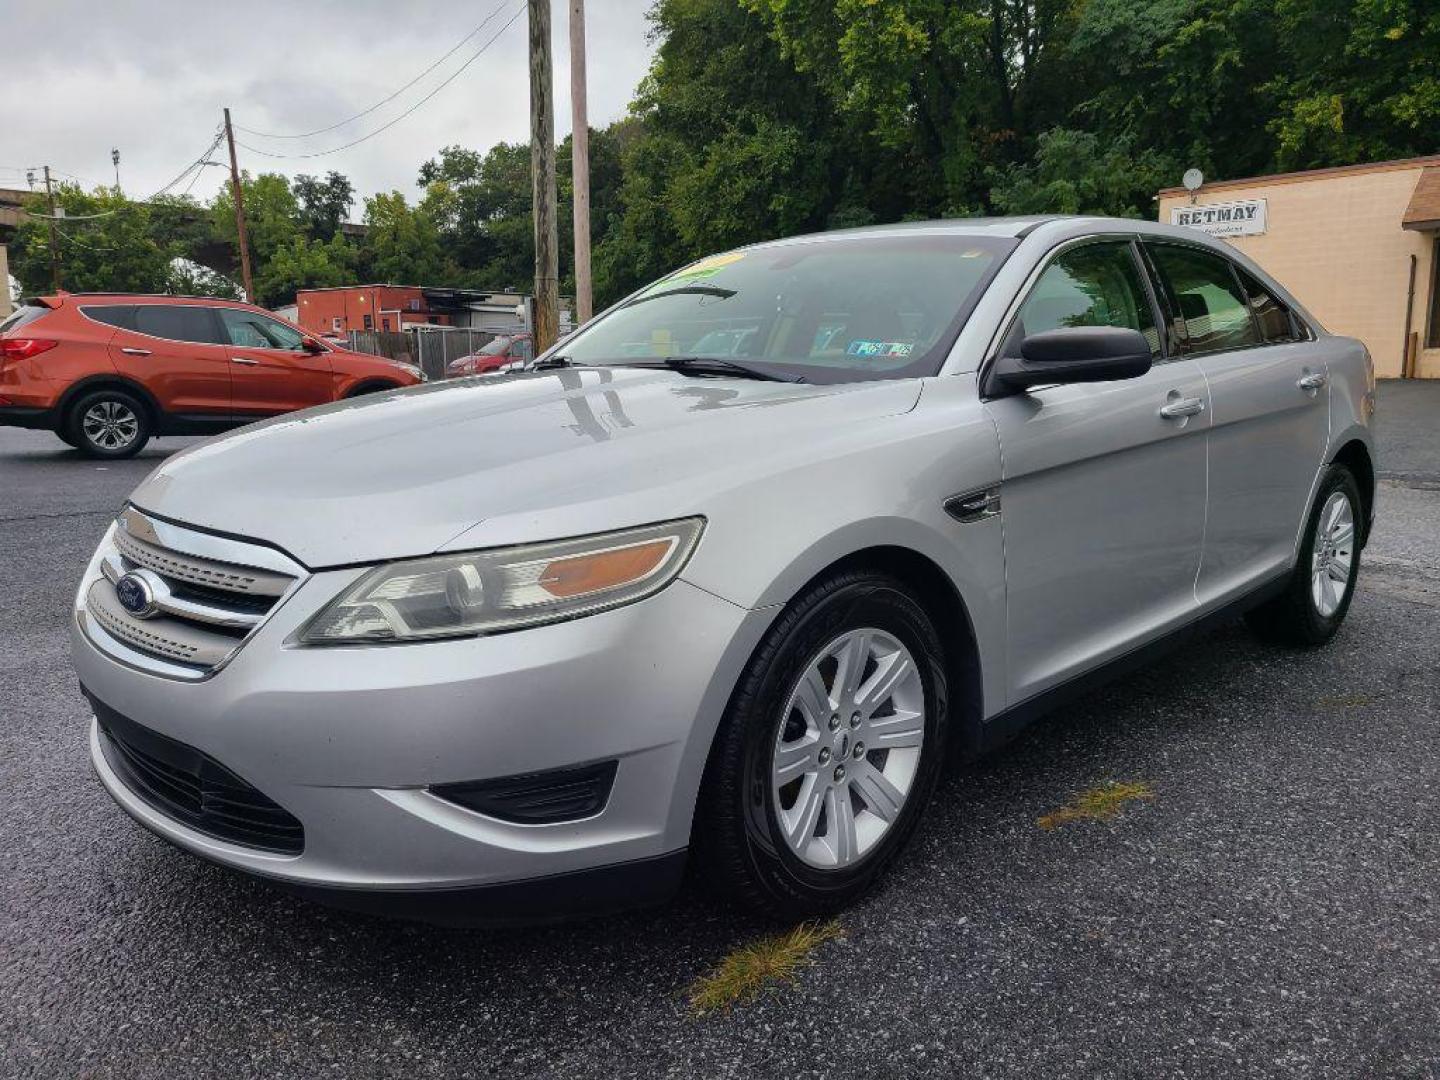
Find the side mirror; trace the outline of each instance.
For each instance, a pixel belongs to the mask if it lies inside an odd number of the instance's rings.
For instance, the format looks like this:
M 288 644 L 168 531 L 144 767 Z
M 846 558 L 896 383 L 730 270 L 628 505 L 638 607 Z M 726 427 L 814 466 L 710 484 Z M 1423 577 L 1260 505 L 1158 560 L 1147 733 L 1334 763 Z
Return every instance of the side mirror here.
M 1151 347 L 1142 334 L 1134 329 L 1101 326 L 1061 328 L 1029 335 L 1020 343 L 1020 357 L 1002 356 L 993 365 L 986 379 L 986 395 L 996 397 L 1021 392 L 1036 385 L 1110 381 L 1134 378 L 1147 373 L 1152 365 Z
M 308 337 L 302 338 L 300 347 L 302 351 L 312 355 L 319 354 L 326 351 L 325 347 L 315 340 Z

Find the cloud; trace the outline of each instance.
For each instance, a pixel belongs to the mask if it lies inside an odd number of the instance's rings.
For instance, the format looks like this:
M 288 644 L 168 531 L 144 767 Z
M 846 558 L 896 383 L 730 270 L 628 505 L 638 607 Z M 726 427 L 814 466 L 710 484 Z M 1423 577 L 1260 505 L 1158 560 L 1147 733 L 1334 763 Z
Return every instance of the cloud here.
M 113 182 L 110 148 L 120 148 L 122 187 L 133 197 L 146 197 L 166 184 L 202 152 L 218 128 L 223 106 L 231 107 L 237 126 L 268 132 L 304 132 L 331 125 L 376 103 L 420 73 L 500 5 L 490 24 L 433 73 L 391 103 L 354 123 L 307 140 L 281 140 L 240 133 L 243 144 L 283 154 L 325 150 L 352 141 L 396 117 L 468 57 L 521 6 L 520 0 L 480 0 L 473 4 L 379 0 L 247 0 L 242 4 L 56 0 L 7 11 L 4 73 L 0 83 L 0 187 L 24 186 L 23 168 L 45 163 L 88 184 Z M 527 18 L 522 14 L 481 57 L 416 112 L 369 141 L 332 155 L 298 160 L 273 159 L 241 148 L 241 166 L 254 172 L 323 173 L 333 168 L 347 174 L 362 195 L 395 188 L 413 197 L 418 166 L 445 145 L 457 143 L 483 151 L 498 142 L 528 139 Z M 622 116 L 650 61 L 646 0 L 586 0 L 591 125 L 600 126 Z M 569 132 L 568 0 L 553 0 L 557 137 Z M 225 171 L 215 167 L 198 176 L 192 194 L 208 199 L 225 179 Z

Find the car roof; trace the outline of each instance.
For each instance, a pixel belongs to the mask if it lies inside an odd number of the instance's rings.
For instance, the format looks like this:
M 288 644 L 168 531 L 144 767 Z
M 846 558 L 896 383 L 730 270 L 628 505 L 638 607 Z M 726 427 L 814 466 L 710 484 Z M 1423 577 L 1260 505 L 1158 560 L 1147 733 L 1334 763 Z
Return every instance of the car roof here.
M 36 297 L 31 302 L 38 301 L 53 307 L 68 300 L 97 301 L 174 303 L 195 303 L 229 305 L 265 310 L 245 301 L 213 296 L 172 294 L 157 294 L 114 292 L 62 292 L 55 294 L 48 294 Z

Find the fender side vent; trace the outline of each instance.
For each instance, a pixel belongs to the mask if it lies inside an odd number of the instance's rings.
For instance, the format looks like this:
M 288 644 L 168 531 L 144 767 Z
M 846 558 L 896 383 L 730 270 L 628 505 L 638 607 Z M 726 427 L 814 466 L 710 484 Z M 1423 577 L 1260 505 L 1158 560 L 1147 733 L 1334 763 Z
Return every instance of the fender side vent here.
M 504 821 L 519 824 L 545 824 L 578 820 L 594 816 L 602 811 L 607 803 L 618 767 L 616 760 L 583 766 L 487 780 L 434 785 L 429 789 L 432 794 L 475 812 Z
M 1001 509 L 1001 497 L 999 487 L 992 487 L 978 491 L 954 496 L 944 502 L 944 508 L 949 515 L 959 522 L 966 523 L 976 522 L 1000 515 Z

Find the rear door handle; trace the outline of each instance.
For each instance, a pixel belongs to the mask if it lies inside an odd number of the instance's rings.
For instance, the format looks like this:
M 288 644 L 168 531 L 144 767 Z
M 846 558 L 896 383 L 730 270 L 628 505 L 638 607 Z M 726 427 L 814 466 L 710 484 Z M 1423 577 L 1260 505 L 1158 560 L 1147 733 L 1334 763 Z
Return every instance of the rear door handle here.
M 1302 376 L 1297 382 L 1296 386 L 1306 391 L 1317 390 L 1325 386 L 1328 382 L 1328 376 L 1324 373 L 1312 373 Z
M 259 366 L 259 361 L 249 358 L 233 357 L 232 362 L 236 364 L 248 366 Z
M 151 355 L 151 350 L 133 347 L 124 347 L 120 350 L 123 354 L 133 356 L 146 356 Z
M 1176 419 L 1195 415 L 1204 411 L 1205 403 L 1201 398 L 1195 397 L 1193 398 L 1184 398 L 1168 403 L 1159 410 L 1159 415 L 1166 419 Z

